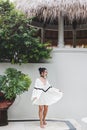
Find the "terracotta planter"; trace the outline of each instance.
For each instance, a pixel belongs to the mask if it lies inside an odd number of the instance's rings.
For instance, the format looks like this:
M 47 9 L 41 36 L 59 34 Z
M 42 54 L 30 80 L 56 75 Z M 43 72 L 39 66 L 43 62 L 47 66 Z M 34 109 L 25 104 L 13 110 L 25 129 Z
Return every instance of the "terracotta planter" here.
M 8 118 L 7 113 L 7 109 L 0 109 L 0 126 L 3 126 L 8 125 Z
M 7 112 L 8 108 L 12 105 L 15 99 L 10 100 L 6 100 L 3 93 L 0 92 L 0 126 L 3 126 L 8 124 L 8 116 Z

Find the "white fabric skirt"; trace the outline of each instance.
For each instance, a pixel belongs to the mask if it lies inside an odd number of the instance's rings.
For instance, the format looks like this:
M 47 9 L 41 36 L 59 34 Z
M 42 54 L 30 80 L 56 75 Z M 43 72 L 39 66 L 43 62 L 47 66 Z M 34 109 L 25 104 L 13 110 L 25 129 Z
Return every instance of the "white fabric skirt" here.
M 38 105 L 51 105 L 55 103 L 61 99 L 63 95 L 63 93 L 59 91 L 60 90 L 55 88 L 53 87 L 51 88 L 47 91 L 46 92 L 42 92 L 39 98 L 40 99 L 35 99 L 33 102 L 33 104 Z

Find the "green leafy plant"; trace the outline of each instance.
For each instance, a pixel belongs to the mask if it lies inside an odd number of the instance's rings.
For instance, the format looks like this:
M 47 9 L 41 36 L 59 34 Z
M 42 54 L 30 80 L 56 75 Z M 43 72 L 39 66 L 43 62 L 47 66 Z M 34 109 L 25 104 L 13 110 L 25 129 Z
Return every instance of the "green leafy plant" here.
M 16 96 L 21 94 L 26 91 L 28 91 L 29 86 L 30 88 L 31 81 L 30 77 L 26 74 L 22 73 L 23 72 L 16 70 L 18 69 L 12 68 L 7 68 L 4 75 L 0 75 L 0 92 L 4 94 L 5 98 L 11 100 L 11 99 L 16 98 Z
M 10 0 L 0 0 L 0 62 L 10 62 L 14 64 L 15 63 L 22 63 L 37 62 L 41 62 L 41 59 L 49 59 L 50 57 L 50 53 L 52 49 L 48 48 L 48 45 L 50 45 L 46 43 L 42 44 L 40 41 L 40 37 L 39 39 L 37 35 L 36 35 L 38 30 L 32 27 L 30 27 L 30 22 L 31 24 L 32 19 L 27 18 L 25 15 L 20 12 L 16 10 L 13 4 L 8 1 Z

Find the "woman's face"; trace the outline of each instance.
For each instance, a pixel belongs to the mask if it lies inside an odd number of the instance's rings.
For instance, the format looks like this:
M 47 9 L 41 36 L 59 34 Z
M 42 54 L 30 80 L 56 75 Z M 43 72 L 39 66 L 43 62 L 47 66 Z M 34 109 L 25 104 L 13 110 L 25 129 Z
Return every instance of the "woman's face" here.
M 41 73 L 41 76 L 46 77 L 47 77 L 48 72 L 47 71 L 46 69 L 45 71 Z

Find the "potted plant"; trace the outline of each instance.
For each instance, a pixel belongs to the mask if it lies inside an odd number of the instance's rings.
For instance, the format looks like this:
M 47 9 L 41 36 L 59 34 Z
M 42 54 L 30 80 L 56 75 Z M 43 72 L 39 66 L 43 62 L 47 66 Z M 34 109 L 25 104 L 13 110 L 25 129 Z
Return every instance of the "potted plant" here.
M 7 68 L 5 72 L 5 74 L 1 75 L 0 76 L 0 126 L 3 125 L 7 125 L 8 123 L 7 111 L 10 106 L 10 104 L 11 106 L 18 94 L 19 95 L 23 93 L 23 92 L 28 91 L 29 86 L 30 88 L 31 81 L 30 77 L 26 74 L 22 73 L 23 72 L 16 70 L 18 69 L 12 68 Z

